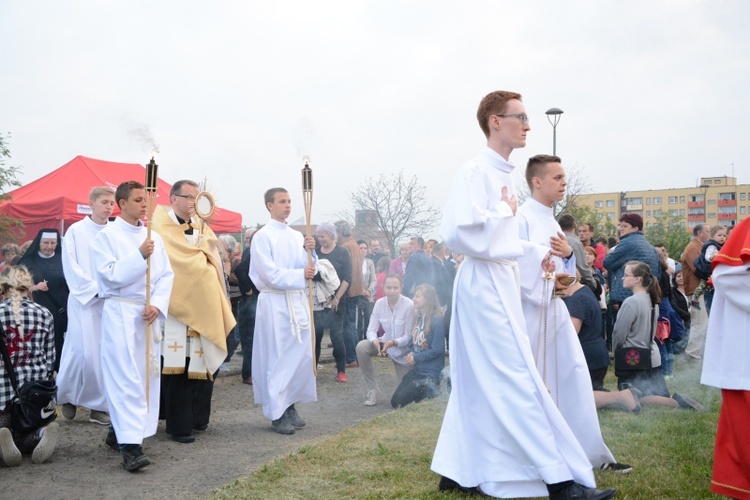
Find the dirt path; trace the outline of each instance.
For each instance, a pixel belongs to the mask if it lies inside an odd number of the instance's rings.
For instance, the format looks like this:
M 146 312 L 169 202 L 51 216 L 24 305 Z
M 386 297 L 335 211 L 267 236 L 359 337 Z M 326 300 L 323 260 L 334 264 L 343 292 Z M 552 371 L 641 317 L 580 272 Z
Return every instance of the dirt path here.
M 308 425 L 291 437 L 274 433 L 258 406 L 253 405 L 252 388 L 242 383 L 239 375 L 240 359 L 236 355 L 230 364 L 230 374 L 217 379 L 214 393 L 211 422 L 208 431 L 197 434 L 194 444 L 179 444 L 171 441 L 164 431 L 164 422 L 160 422 L 158 434 L 144 441 L 144 450 L 153 464 L 135 475 L 122 469 L 120 455 L 104 445 L 106 427 L 88 422 L 88 410 L 79 410 L 76 420 L 67 422 L 59 416 L 61 434 L 55 453 L 47 463 L 36 465 L 26 456 L 21 466 L 14 468 L 0 467 L 0 498 L 30 499 L 55 498 L 67 499 L 110 498 L 114 499 L 169 498 L 192 498 L 203 497 L 213 490 L 251 472 L 256 467 L 274 457 L 288 454 L 303 445 L 375 416 L 391 411 L 390 396 L 395 389 L 395 374 L 389 359 L 377 359 L 376 366 L 384 395 L 375 407 L 364 406 L 365 392 L 364 380 L 358 368 L 347 369 L 348 384 L 335 383 L 335 366 L 327 362 L 318 375 L 318 403 L 297 405 L 298 410 Z

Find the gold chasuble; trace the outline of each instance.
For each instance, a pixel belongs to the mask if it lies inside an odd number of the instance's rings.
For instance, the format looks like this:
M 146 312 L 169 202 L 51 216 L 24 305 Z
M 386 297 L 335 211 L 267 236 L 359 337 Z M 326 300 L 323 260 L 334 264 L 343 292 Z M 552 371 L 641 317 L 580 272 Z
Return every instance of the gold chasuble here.
M 226 337 L 236 324 L 226 292 L 223 269 L 218 252 L 218 240 L 212 230 L 205 225 L 202 235 L 194 224 L 194 235 L 185 235 L 188 224 L 179 224 L 170 212 L 158 205 L 153 217 L 152 229 L 161 236 L 174 273 L 174 278 L 162 351 L 164 358 L 163 374 L 184 374 L 185 357 L 191 357 L 187 377 L 195 379 L 212 379 L 212 374 L 217 370 L 227 355 Z

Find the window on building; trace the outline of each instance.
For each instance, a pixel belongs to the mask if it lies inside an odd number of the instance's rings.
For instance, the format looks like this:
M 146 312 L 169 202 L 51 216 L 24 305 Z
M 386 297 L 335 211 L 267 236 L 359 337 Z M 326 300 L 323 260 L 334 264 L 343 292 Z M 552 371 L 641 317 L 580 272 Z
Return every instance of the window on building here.
M 614 207 L 615 205 L 615 201 L 613 200 L 607 200 L 606 202 L 606 206 L 609 207 Z
M 614 212 L 608 212 L 607 214 L 607 218 L 611 220 L 615 218 L 615 216 Z
M 680 209 L 679 211 L 679 215 L 680 217 L 684 217 L 686 214 L 686 210 L 684 209 Z
M 746 199 L 746 193 L 741 193 L 740 196 L 740 200 L 745 201 Z
M 706 179 L 705 182 L 705 184 L 712 184 L 713 181 L 709 179 Z
M 648 197 L 646 199 L 646 205 L 650 205 L 651 203 L 651 199 L 652 198 Z
M 661 217 L 662 215 L 662 210 L 660 209 L 658 210 L 654 210 L 653 214 L 655 218 Z
M 718 207 L 718 213 L 723 214 L 731 213 L 734 214 L 736 213 L 736 206 L 722 206 Z
M 705 213 L 705 209 L 703 207 L 699 207 L 697 208 L 689 208 L 688 210 L 688 214 L 691 215 L 702 215 Z
M 629 205 L 641 205 L 643 204 L 643 200 L 642 196 L 637 198 L 627 198 L 626 200 L 626 204 Z
M 595 201 L 595 207 L 598 208 L 602 208 L 603 206 L 603 201 Z
M 653 203 L 654 205 L 658 205 L 662 204 L 662 198 L 660 197 L 654 197 L 653 199 Z
M 735 200 L 735 193 L 733 192 L 731 193 L 720 193 L 718 199 L 723 201 L 730 200 Z
M 669 212 L 671 216 L 677 216 L 678 214 L 678 210 L 674 209 L 672 210 L 669 211 Z
M 707 216 L 709 218 L 716 218 L 716 213 L 708 213 Z
M 671 196 L 669 197 L 668 198 L 668 203 L 671 204 L 676 204 L 678 198 L 675 196 Z
M 680 203 L 683 204 L 687 201 L 686 200 L 685 196 L 680 196 Z
M 699 195 L 690 195 L 690 201 L 693 202 L 703 202 L 704 200 L 704 196 L 701 194 L 697 194 Z
M 747 213 L 746 212 L 746 207 L 744 206 L 743 205 L 740 209 L 740 213 L 743 214 Z
M 716 205 L 714 204 L 716 204 L 716 200 L 714 199 L 710 199 L 709 201 L 708 199 L 708 204 Z
M 651 212 L 652 211 L 648 210 L 646 212 L 646 217 L 651 217 Z

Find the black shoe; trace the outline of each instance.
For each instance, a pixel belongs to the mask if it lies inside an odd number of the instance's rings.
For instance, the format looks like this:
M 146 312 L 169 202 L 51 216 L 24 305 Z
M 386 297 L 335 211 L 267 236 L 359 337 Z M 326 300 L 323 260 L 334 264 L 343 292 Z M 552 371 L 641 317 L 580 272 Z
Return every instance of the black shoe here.
M 141 446 L 138 446 L 122 452 L 123 458 L 123 467 L 130 472 L 134 472 L 150 464 L 150 460 L 148 458 L 143 452 Z
M 600 469 L 622 474 L 627 474 L 633 471 L 633 467 L 630 465 L 617 462 L 613 463 L 605 463 L 599 466 Z
M 114 431 L 111 427 L 105 439 L 105 444 L 113 450 L 119 452 L 119 445 Z
M 478 487 L 464 487 L 455 481 L 442 475 L 439 484 L 439 491 L 458 492 L 464 493 L 468 495 L 479 496 L 488 496 L 481 491 Z
M 304 420 L 299 416 L 296 410 L 293 405 L 286 410 L 285 415 L 292 426 L 298 429 L 303 428 L 306 424 Z
M 698 411 L 702 412 L 705 411 L 704 406 L 699 403 L 691 397 L 685 394 L 676 393 L 671 397 L 678 402 L 680 408 Z
M 592 488 L 587 488 L 577 483 L 574 483 L 555 493 L 549 495 L 549 500 L 606 500 L 611 498 L 616 494 L 616 490 L 611 488 L 604 490 L 599 490 Z
M 286 413 L 278 419 L 272 421 L 272 426 L 274 431 L 280 434 L 291 435 L 295 433 L 295 428 L 288 419 Z
M 202 425 L 194 426 L 193 429 L 197 431 L 204 431 L 208 428 L 208 424 L 204 424 Z
M 195 437 L 191 434 L 178 435 L 172 434 L 174 435 L 171 435 L 172 440 L 178 442 L 178 443 L 187 444 L 192 443 L 195 441 Z

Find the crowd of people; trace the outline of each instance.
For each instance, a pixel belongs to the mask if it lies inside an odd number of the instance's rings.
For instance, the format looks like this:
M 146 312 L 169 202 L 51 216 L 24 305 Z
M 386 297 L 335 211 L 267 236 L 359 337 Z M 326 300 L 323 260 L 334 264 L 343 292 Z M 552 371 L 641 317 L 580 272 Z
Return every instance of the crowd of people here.
M 381 394 L 372 357 L 390 357 L 399 386 L 389 400 L 394 409 L 440 395 L 446 355 L 450 354 L 449 400 L 431 468 L 441 476 L 440 488 L 502 497 L 547 495 L 555 499 L 613 497 L 615 490 L 597 491 L 592 468 L 628 473 L 633 467 L 618 462 L 602 438 L 596 409 L 614 407 L 637 413 L 647 404 L 702 411 L 702 405 L 685 393 L 669 393 L 675 356 L 702 360 L 706 333 L 692 328 L 703 303 L 710 318 L 714 294 L 711 264 L 736 266 L 747 248 L 734 242 L 739 258 L 722 251 L 729 229 L 698 224 L 678 262 L 670 258 L 666 246 L 645 240 L 641 215 L 626 212 L 619 218 L 616 235 L 595 238 L 596 227 L 567 213 L 555 218 L 554 205 L 564 197 L 567 180 L 559 156 L 534 155 L 525 166 L 530 195 L 519 207 L 512 176 L 511 151 L 524 146 L 529 124 L 519 93 L 493 92 L 484 98 L 476 115 L 489 145 L 460 169 L 452 185 L 440 231 L 443 242 L 416 235 L 392 251 L 378 239 L 356 240 L 348 221 L 320 223 L 311 237 L 290 228 L 291 197 L 284 188 L 268 189 L 263 198 L 271 220 L 244 233 L 245 248 L 231 236 L 218 237 L 194 214 L 199 185 L 186 179 L 172 185 L 169 210 L 159 206 L 144 226 L 149 200 L 143 185 L 131 180 L 116 188 L 96 187 L 90 193 L 91 215 L 71 226 L 63 238 L 56 229 L 44 229 L 23 249 L 9 243 L 2 248 L 0 313 L 6 357 L 0 381 L 0 463 L 17 467 L 28 452 L 36 464 L 51 458 L 60 432 L 56 421 L 24 433 L 14 427 L 10 410 L 15 393 L 6 375 L 12 371 L 21 383 L 45 379 L 56 380 L 61 417 L 73 421 L 80 408 L 88 408 L 90 422 L 109 426 L 104 442 L 122 455 L 124 469 L 133 472 L 151 464 L 142 446 L 162 418 L 173 441 L 187 445 L 209 426 L 215 377 L 242 346 L 242 382 L 252 386 L 255 400 L 276 433 L 290 435 L 307 425 L 294 405 L 317 401 L 316 378 L 325 331 L 330 339 L 338 383 L 348 383 L 347 369 L 362 370 L 364 405 L 377 405 Z M 714 360 L 703 376 L 730 396 L 747 389 L 724 376 Z M 721 446 L 735 447 L 728 412 Z M 716 359 L 730 355 L 713 340 L 706 351 Z M 618 388 L 604 387 L 612 359 Z M 719 294 L 721 310 L 738 306 Z M 740 394 L 731 410 L 745 405 Z

